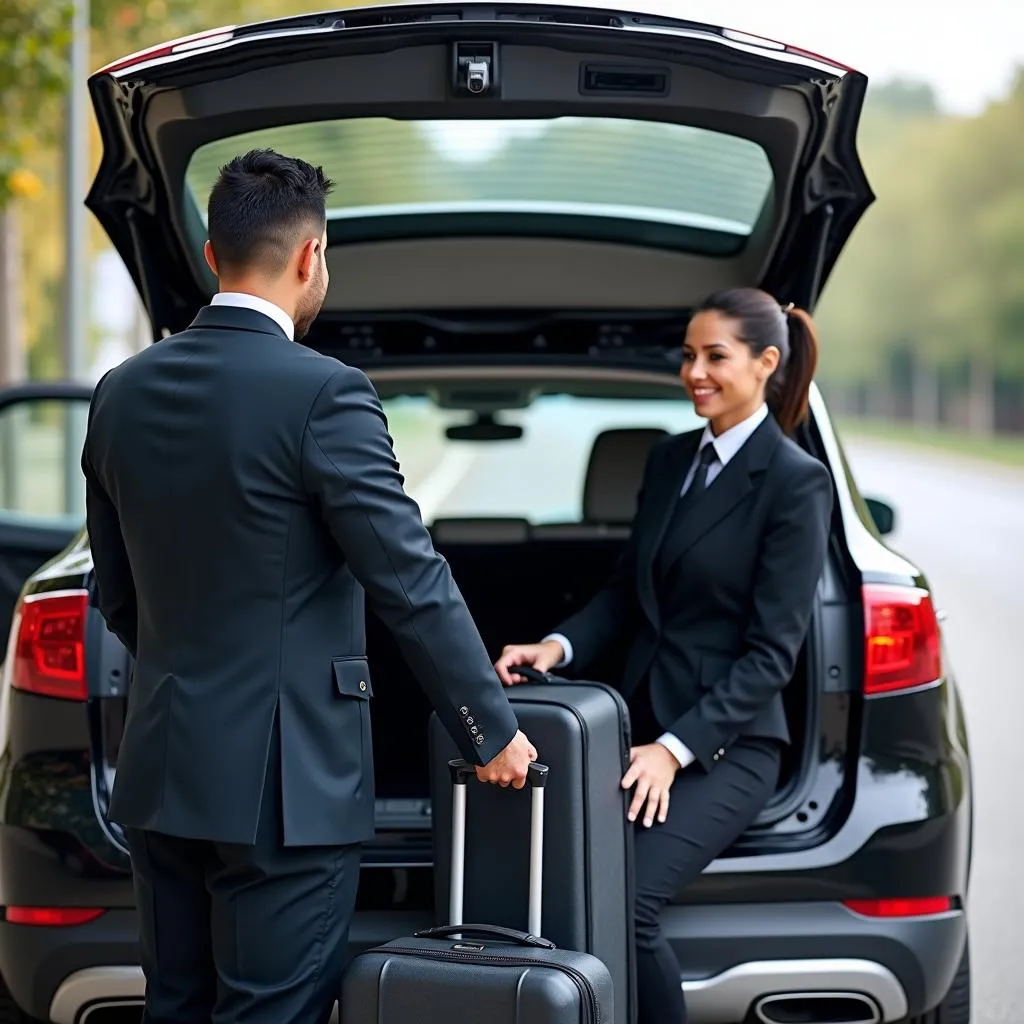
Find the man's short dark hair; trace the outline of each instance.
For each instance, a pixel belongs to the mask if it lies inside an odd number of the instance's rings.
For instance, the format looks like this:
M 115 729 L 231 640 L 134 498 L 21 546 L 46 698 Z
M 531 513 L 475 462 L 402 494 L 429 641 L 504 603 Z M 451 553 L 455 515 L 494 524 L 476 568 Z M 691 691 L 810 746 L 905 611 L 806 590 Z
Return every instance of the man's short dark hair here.
M 326 197 L 334 186 L 321 169 L 300 159 L 281 155 L 269 149 L 255 149 L 234 158 L 221 169 L 208 200 L 208 234 L 220 273 L 254 270 L 273 276 L 282 273 L 292 252 L 304 233 L 322 234 L 326 221 Z

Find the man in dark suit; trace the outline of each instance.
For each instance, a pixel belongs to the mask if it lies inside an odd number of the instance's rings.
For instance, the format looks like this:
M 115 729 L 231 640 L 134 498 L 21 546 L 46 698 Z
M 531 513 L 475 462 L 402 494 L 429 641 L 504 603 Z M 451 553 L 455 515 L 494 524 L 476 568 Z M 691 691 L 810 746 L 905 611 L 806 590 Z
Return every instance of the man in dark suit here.
M 161 341 L 108 373 L 95 389 L 82 463 L 87 482 L 87 518 L 100 611 L 136 661 L 110 816 L 126 828 L 132 857 L 147 994 L 146 1021 L 299 1024 L 326 1020 L 336 997 L 356 891 L 360 844 L 374 834 L 373 766 L 370 739 L 371 670 L 365 658 L 364 597 L 388 626 L 454 740 L 485 781 L 521 787 L 536 752 L 522 734 L 446 562 L 435 552 L 414 501 L 406 496 L 379 399 L 364 373 L 297 344 L 319 311 L 327 290 L 325 203 L 331 185 L 319 168 L 263 150 L 235 159 L 223 169 L 210 195 L 207 258 L 221 291 L 182 334 Z

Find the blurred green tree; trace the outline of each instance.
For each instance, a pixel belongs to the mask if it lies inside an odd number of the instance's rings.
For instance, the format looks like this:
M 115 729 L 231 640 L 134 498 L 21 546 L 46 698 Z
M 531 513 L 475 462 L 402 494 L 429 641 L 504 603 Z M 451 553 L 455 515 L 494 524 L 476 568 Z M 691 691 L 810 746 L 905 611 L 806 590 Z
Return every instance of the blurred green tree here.
M 966 424 L 976 432 L 989 433 L 995 428 L 995 391 L 997 380 L 1024 381 L 1024 145 L 1024 75 L 1018 75 L 1014 88 L 1004 100 L 991 104 L 982 116 L 953 122 L 945 134 L 941 163 L 942 172 L 931 196 L 936 208 L 931 216 L 941 219 L 945 235 L 927 257 L 936 287 L 931 297 L 929 344 L 935 358 L 960 371 L 967 386 Z
M 868 212 L 839 263 L 818 310 L 823 333 L 822 380 L 841 389 L 859 388 L 868 395 L 867 413 L 937 423 L 944 405 L 950 418 L 980 433 L 991 433 L 997 424 L 996 386 L 1023 394 L 1024 376 L 1024 148 L 1019 144 L 1024 117 L 1024 75 L 1019 75 L 1009 95 L 973 118 L 941 115 L 927 89 L 903 82 L 868 93 L 860 144 L 865 166 L 879 199 Z
M 836 266 L 817 311 L 823 334 L 822 377 L 848 385 L 874 385 L 870 392 L 881 412 L 890 401 L 884 381 L 893 345 L 914 349 L 921 324 L 919 318 L 929 290 L 928 270 L 917 257 L 921 234 L 939 226 L 934 214 L 920 220 L 920 195 L 929 183 L 928 170 L 934 166 L 936 145 L 947 120 L 940 116 L 934 93 L 928 85 L 899 81 L 869 90 L 858 143 L 865 169 L 878 198 L 862 220 Z
M 66 80 L 66 48 L 70 38 L 71 4 L 66 0 L 5 0 L 0 6 L 0 208 L 15 197 L 38 195 L 43 189 L 42 181 L 30 166 L 33 157 L 44 144 L 53 141 L 52 124 L 45 115 L 52 114 L 54 103 L 64 92 Z

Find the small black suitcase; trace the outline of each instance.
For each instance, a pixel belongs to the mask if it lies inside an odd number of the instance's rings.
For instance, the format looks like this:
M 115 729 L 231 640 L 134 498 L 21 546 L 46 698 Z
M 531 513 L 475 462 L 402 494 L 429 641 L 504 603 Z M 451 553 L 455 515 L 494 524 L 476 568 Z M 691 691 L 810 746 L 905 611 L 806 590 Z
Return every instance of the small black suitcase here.
M 591 953 L 608 966 L 615 989 L 615 1019 L 622 1024 L 633 1024 L 636 1018 L 634 923 L 633 826 L 626 817 L 631 796 L 619 784 L 629 765 L 630 725 L 626 704 L 619 693 L 605 684 L 568 680 L 523 669 L 530 681 L 506 690 L 522 728 L 550 769 L 547 800 L 551 809 L 544 847 L 544 935 L 560 948 Z M 525 868 L 530 804 L 525 793 L 488 786 L 470 788 L 465 886 L 465 911 L 471 919 L 517 929 L 527 927 L 524 911 L 528 880 Z M 435 904 L 440 914 L 449 901 L 447 864 L 451 863 L 451 791 L 448 781 L 448 764 L 459 752 L 435 715 L 430 723 L 435 881 Z M 493 865 L 502 864 L 502 884 L 495 884 Z
M 340 1024 L 614 1024 L 613 982 L 608 969 L 593 955 L 560 949 L 541 936 L 541 908 L 546 766 L 533 764 L 528 778 L 531 798 L 529 916 L 530 932 L 520 932 L 495 926 L 462 923 L 462 882 L 465 872 L 466 796 L 468 780 L 476 781 L 473 767 L 455 758 L 449 765 L 453 794 L 450 923 L 375 947 L 355 957 L 345 969 L 339 1004 Z M 493 885 L 503 884 L 501 864 L 491 864 L 490 873 Z

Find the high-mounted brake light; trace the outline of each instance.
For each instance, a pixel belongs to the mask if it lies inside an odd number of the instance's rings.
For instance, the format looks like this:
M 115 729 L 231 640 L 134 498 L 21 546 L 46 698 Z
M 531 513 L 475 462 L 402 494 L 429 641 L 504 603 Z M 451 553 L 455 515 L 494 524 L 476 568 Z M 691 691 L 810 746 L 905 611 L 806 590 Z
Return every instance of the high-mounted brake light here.
M 727 28 L 722 31 L 724 37 L 738 42 L 793 54 L 821 64 L 828 65 L 845 72 L 855 72 L 854 68 L 827 56 L 768 37 Z
M 864 693 L 870 695 L 903 690 L 935 682 L 942 677 L 941 641 L 938 621 L 929 592 L 920 588 L 889 585 L 866 584 L 863 589 L 865 624 L 865 666 Z
M 88 609 L 88 592 L 75 590 L 29 595 L 20 602 L 15 612 L 13 632 L 13 658 L 11 684 L 15 688 L 42 696 L 84 701 L 88 696 L 85 663 L 85 638 Z
M 236 26 L 225 26 L 188 35 L 132 53 L 105 66 L 97 73 L 112 74 L 142 63 L 199 47 L 230 40 L 233 36 Z
M 801 47 L 794 46 L 786 44 L 785 48 L 787 52 L 815 61 L 832 66 L 848 73 L 853 73 L 857 69 L 836 60 Z

